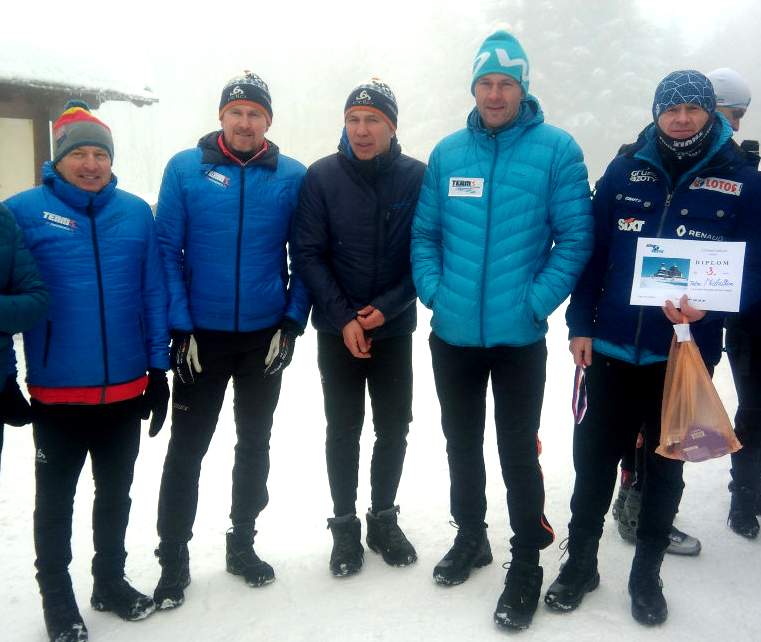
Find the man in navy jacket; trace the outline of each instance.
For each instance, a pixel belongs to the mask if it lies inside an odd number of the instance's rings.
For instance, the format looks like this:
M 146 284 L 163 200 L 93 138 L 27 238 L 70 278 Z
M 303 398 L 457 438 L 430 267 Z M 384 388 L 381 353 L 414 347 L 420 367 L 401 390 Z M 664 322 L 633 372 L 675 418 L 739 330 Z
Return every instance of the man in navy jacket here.
M 363 548 L 360 542 L 361 525 L 356 515 L 359 445 L 364 416 L 366 381 L 370 393 L 376 438 L 371 465 L 371 506 L 367 513 L 367 545 L 392 566 L 405 566 L 417 560 L 417 554 L 398 526 L 395 498 L 402 471 L 412 400 L 412 333 L 416 326 L 415 293 L 409 263 L 410 227 L 425 165 L 403 154 L 396 138 L 397 104 L 390 87 L 375 79 L 352 90 L 344 108 L 345 126 L 338 152 L 316 162 L 307 171 L 294 228 L 294 265 L 310 291 L 315 308 L 311 319 L 318 332 L 318 363 L 322 381 L 327 422 L 326 457 L 334 514 L 328 521 L 334 541 L 329 567 L 335 577 L 358 573 L 363 563 Z
M 53 125 L 54 158 L 43 167 L 43 185 L 10 198 L 6 203 L 15 216 L 51 296 L 47 318 L 24 333 L 28 388 L 32 399 L 36 453 L 34 530 L 37 576 L 50 640 L 87 640 L 87 631 L 77 607 L 68 570 L 71 559 L 72 508 L 78 478 L 88 453 L 91 459 L 95 490 L 92 522 L 95 553 L 91 564 L 94 582 L 91 604 L 97 610 L 112 611 L 127 621 L 146 618 L 155 608 L 151 598 L 136 591 L 124 577 L 126 553 L 124 543 L 131 502 L 129 493 L 140 440 L 140 419 L 154 413 L 150 431 L 156 433 L 166 415 L 169 393 L 165 371 L 168 367 L 167 298 L 151 208 L 139 198 L 116 188 L 116 178 L 112 175 L 113 141 L 109 128 L 91 114 L 85 103 L 72 102 Z
M 274 411 L 279 398 L 282 371 L 291 361 L 296 336 L 302 333 L 310 307 L 305 289 L 298 279 L 288 275 L 286 246 L 305 168 L 298 162 L 279 153 L 278 147 L 264 137 L 273 119 L 269 88 L 257 75 L 247 72 L 225 83 L 218 110 L 222 129 L 201 137 L 197 147 L 180 152 L 169 161 L 164 174 L 157 207 L 157 229 L 170 296 L 169 325 L 172 336 L 173 397 L 172 432 L 164 466 L 158 507 L 159 559 L 163 572 L 153 595 L 159 609 L 180 606 L 190 580 L 188 547 L 197 508 L 200 467 L 214 432 L 229 380 L 233 378 L 237 440 L 233 472 L 231 520 L 233 526 L 227 534 L 227 571 L 243 577 L 249 586 L 260 586 L 274 581 L 274 570 L 254 553 L 255 520 L 268 501 L 269 443 Z

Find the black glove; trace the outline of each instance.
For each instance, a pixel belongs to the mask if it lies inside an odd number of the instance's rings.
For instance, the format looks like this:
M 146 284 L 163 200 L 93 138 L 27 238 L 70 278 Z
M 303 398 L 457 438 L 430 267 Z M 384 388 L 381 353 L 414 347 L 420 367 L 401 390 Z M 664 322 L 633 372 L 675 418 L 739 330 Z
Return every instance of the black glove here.
M 301 333 L 301 329 L 299 325 L 287 318 L 285 318 L 271 340 L 268 352 L 265 358 L 265 367 L 264 372 L 265 376 L 280 374 L 290 363 L 292 359 L 295 346 L 296 339 Z
M 149 437 L 155 437 L 161 429 L 165 420 L 167 413 L 170 394 L 166 373 L 159 369 L 150 369 L 148 374 L 149 380 L 142 399 L 142 419 L 147 419 L 152 416 L 149 431 Z
M 198 355 L 198 347 L 195 339 L 192 333 L 178 332 L 173 332 L 170 353 L 171 367 L 176 378 L 183 384 L 192 384 L 195 380 L 195 374 L 201 372 L 202 370 Z
M 22 426 L 26 424 L 31 423 L 32 419 L 31 409 L 30 405 L 23 395 L 16 380 L 16 375 L 9 375 L 5 382 L 5 385 L 0 394 L 0 423 L 5 423 L 15 426 Z

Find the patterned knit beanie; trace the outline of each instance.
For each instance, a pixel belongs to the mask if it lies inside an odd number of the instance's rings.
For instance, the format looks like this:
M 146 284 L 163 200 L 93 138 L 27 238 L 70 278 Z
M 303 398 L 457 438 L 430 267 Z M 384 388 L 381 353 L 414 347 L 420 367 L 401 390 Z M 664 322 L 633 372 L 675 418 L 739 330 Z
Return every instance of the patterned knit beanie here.
M 518 40 L 506 31 L 502 30 L 490 35 L 481 46 L 473 64 L 471 92 L 475 96 L 475 86 L 478 79 L 489 74 L 496 73 L 510 76 L 520 83 L 524 96 L 528 94 L 529 88 L 529 65 L 527 55 Z
M 695 104 L 702 108 L 712 117 L 715 113 L 716 101 L 713 87 L 710 80 L 700 72 L 695 70 L 679 70 L 671 73 L 660 82 L 656 89 L 652 109 L 653 119 L 657 122 L 660 115 L 669 108 L 681 104 Z
M 63 112 L 53 124 L 53 165 L 57 164 L 62 158 L 77 147 L 92 146 L 103 148 L 109 155 L 113 163 L 114 147 L 111 131 L 107 125 L 91 114 L 89 105 L 85 101 L 73 100 L 66 103 Z
M 344 117 L 354 110 L 364 110 L 377 111 L 389 125 L 394 132 L 397 128 L 398 108 L 395 96 L 390 87 L 377 78 L 372 78 L 369 82 L 361 84 L 352 90 L 345 104 Z
M 244 70 L 243 74 L 232 78 L 226 83 L 222 91 L 219 106 L 219 118 L 221 119 L 224 112 L 229 108 L 235 105 L 247 104 L 253 104 L 262 108 L 268 116 L 268 124 L 271 124 L 273 116 L 270 93 L 267 85 L 259 76 L 248 70 Z

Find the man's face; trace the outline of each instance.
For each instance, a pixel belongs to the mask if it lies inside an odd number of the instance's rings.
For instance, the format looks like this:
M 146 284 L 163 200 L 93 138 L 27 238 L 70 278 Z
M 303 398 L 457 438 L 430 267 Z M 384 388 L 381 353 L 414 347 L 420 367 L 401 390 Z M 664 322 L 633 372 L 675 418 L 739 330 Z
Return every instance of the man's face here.
M 110 182 L 112 174 L 111 169 L 111 159 L 109 155 L 103 148 L 94 146 L 82 146 L 74 149 L 64 156 L 56 165 L 56 169 L 67 182 L 79 188 L 89 192 L 98 192 Z
M 519 83 L 513 77 L 502 74 L 492 73 L 479 78 L 475 86 L 475 94 L 476 104 L 482 120 L 485 126 L 490 129 L 497 129 L 511 122 L 518 113 L 522 96 L 522 89 Z
M 269 128 L 267 114 L 263 109 L 255 105 L 239 104 L 225 110 L 220 120 L 223 131 L 224 143 L 233 150 L 245 153 L 258 152 L 263 146 L 265 134 Z
M 746 113 L 746 109 L 741 107 L 717 107 L 717 111 L 721 112 L 726 117 L 734 131 L 739 131 L 740 127 L 740 121 Z
M 376 112 L 368 110 L 353 110 L 345 117 L 345 125 L 350 144 L 355 157 L 361 160 L 368 160 L 389 150 L 394 131 L 382 116 Z
M 709 114 L 699 106 L 692 103 L 684 103 L 670 107 L 663 112 L 658 118 L 657 124 L 662 131 L 673 139 L 683 140 L 691 137 L 696 134 L 705 126 L 709 119 Z

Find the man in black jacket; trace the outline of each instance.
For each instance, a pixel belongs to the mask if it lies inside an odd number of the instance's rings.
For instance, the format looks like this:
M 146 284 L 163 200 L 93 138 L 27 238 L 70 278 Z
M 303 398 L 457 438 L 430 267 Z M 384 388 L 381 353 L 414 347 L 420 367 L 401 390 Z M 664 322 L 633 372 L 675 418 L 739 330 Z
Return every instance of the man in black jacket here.
M 310 292 L 314 306 L 312 321 L 318 332 L 318 364 L 322 381 L 327 422 L 326 457 L 334 514 L 328 521 L 334 541 L 329 567 L 334 576 L 354 575 L 361 569 L 364 551 L 360 542 L 361 526 L 355 510 L 360 436 L 364 418 L 365 381 L 370 393 L 376 437 L 371 466 L 371 507 L 367 514 L 367 545 L 392 566 L 405 566 L 417 560 L 416 552 L 397 524 L 398 507 L 394 502 L 402 471 L 412 400 L 412 334 L 416 324 L 415 292 L 410 273 L 410 227 L 425 167 L 423 163 L 402 154 L 396 138 L 397 106 L 394 95 L 388 86 L 375 79 L 352 90 L 345 105 L 345 127 L 338 152 L 313 163 L 306 174 L 294 227 L 294 266 Z

